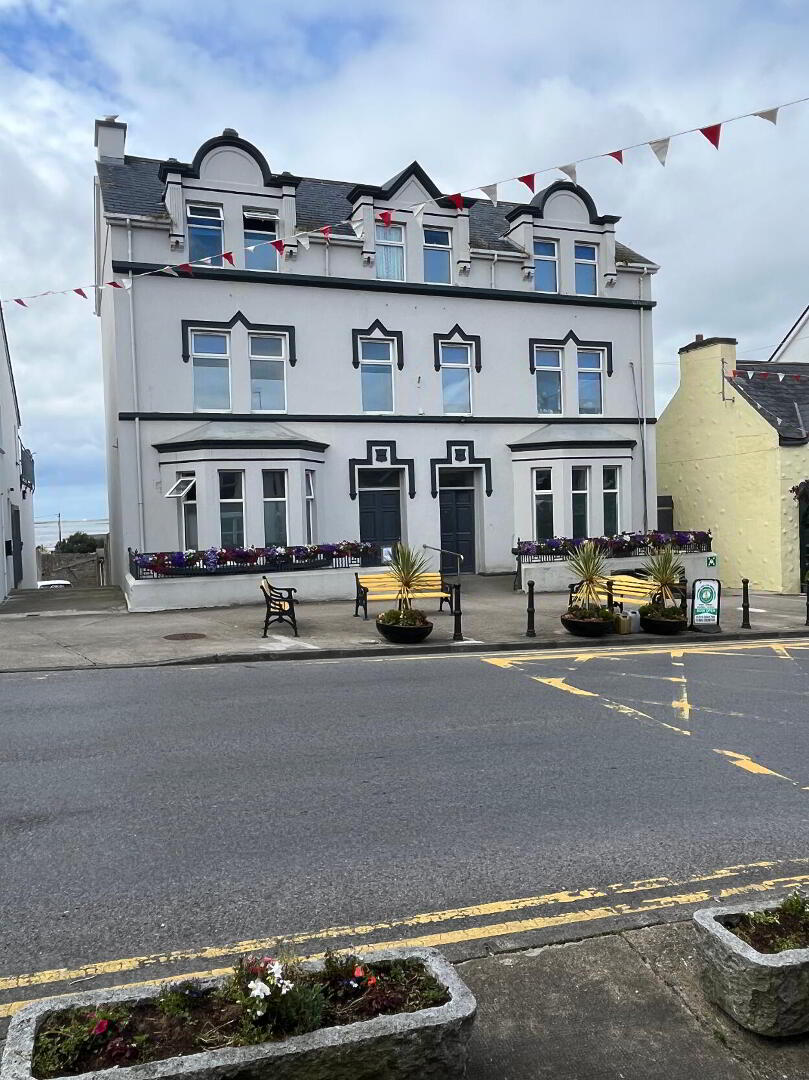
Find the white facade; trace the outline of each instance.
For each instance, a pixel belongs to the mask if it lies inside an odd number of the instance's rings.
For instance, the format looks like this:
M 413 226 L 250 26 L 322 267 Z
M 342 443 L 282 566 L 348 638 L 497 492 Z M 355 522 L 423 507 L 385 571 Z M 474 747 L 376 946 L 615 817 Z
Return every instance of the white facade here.
M 416 162 L 383 187 L 332 183 L 273 173 L 259 151 L 230 131 L 202 146 L 191 166 L 124 155 L 125 124 L 101 121 L 96 126 L 98 162 L 96 241 L 98 280 L 118 280 L 130 287 L 99 291 L 106 401 L 112 580 L 124 580 L 128 548 L 151 552 L 239 545 L 394 539 L 463 551 L 466 570 L 509 571 L 516 539 L 537 539 L 537 528 L 563 536 L 655 527 L 655 469 L 650 275 L 657 267 L 614 241 L 615 217 L 599 215 L 587 192 L 565 181 L 552 185 L 525 206 L 466 199 L 460 211 L 440 194 Z M 308 244 L 287 240 L 277 263 L 269 239 L 333 224 L 330 242 L 314 231 Z M 159 270 L 225 250 L 233 261 L 170 275 Z M 176 484 L 183 473 L 194 479 L 191 508 Z M 360 231 L 334 224 L 350 216 Z M 421 221 L 413 205 L 428 202 Z
M 22 445 L 20 439 L 20 416 L 3 316 L 0 308 L 0 603 L 4 600 L 12 588 L 36 588 L 36 558 L 34 534 L 33 499 L 34 476 L 32 455 Z

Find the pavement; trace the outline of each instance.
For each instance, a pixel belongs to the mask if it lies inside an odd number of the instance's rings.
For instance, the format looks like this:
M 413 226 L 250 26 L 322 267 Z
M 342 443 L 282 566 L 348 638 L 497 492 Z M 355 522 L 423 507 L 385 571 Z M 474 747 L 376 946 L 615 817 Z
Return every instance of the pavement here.
M 0 606 L 0 671 L 49 670 L 97 667 L 306 658 L 315 653 L 324 658 L 351 655 L 429 654 L 433 652 L 573 646 L 576 640 L 560 625 L 559 616 L 567 607 L 567 594 L 536 594 L 535 638 L 527 638 L 527 596 L 512 589 L 512 574 L 462 577 L 463 643 L 453 642 L 454 620 L 449 611 L 429 612 L 435 628 L 427 643 L 408 649 L 382 641 L 374 625 L 374 614 L 385 605 L 372 605 L 368 620 L 353 617 L 353 601 L 298 603 L 299 638 L 286 625 L 273 624 L 267 639 L 262 638 L 264 604 L 153 613 L 128 613 L 121 592 L 114 588 L 19 591 Z M 741 630 L 741 601 L 739 591 L 723 591 L 722 625 L 725 637 L 805 634 L 806 604 L 803 595 L 751 594 L 751 631 Z M 627 640 L 612 634 L 602 643 L 612 645 Z M 650 635 L 639 634 L 632 641 L 651 641 Z M 687 631 L 679 640 L 698 636 Z

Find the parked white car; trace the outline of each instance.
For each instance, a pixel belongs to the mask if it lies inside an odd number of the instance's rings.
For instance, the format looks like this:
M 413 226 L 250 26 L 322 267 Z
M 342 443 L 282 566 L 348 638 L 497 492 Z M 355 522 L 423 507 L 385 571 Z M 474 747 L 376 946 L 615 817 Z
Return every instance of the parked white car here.
M 68 580 L 60 579 L 53 579 L 51 580 L 39 581 L 37 585 L 38 589 L 67 588 L 72 587 L 72 583 Z

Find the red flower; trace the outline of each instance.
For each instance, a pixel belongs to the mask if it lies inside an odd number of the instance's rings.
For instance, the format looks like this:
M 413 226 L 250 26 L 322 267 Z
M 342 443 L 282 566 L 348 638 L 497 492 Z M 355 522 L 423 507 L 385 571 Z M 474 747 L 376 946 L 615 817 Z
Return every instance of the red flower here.
M 377 983 L 377 979 L 374 975 L 370 975 L 367 980 L 368 987 L 369 986 L 373 986 Z
M 364 970 L 361 965 L 357 965 L 354 970 L 354 978 L 357 979 L 364 977 Z
M 109 1022 L 105 1019 L 100 1019 L 92 1031 L 92 1035 L 103 1035 L 107 1030 L 109 1026 Z

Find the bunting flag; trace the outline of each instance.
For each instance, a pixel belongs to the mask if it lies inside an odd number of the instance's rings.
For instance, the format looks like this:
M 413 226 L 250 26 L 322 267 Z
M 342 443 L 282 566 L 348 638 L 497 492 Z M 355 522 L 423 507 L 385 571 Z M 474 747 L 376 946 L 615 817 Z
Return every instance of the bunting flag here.
M 665 138 L 651 141 L 648 144 L 656 156 L 661 166 L 665 166 L 669 148 L 670 138 Z
M 193 267 L 190 263 L 184 262 L 186 263 L 177 264 L 175 268 L 177 270 L 179 270 L 189 274 L 193 274 Z
M 535 191 L 535 173 L 529 173 L 517 178 L 519 182 L 523 183 L 529 188 L 532 193 Z
M 620 163 L 623 164 L 623 150 L 619 150 L 611 152 L 606 156 L 613 158 Z
M 496 208 L 498 204 L 498 195 L 497 184 L 490 184 L 492 185 L 481 186 L 479 190 L 483 192 Z
M 226 261 L 231 267 L 235 267 L 233 253 L 230 251 L 222 253 L 222 259 Z
M 754 373 L 751 369 L 746 372 L 748 379 L 748 380 L 752 380 Z
M 125 288 L 124 284 L 114 280 L 107 282 L 104 284 L 112 288 L 122 289 Z
M 462 195 L 458 193 L 448 196 L 449 201 L 455 206 L 458 211 L 463 210 L 464 206 L 464 201 Z
M 387 228 L 391 227 L 392 219 L 392 212 L 388 210 L 385 210 L 380 212 L 377 216 L 378 220 Z
M 353 231 L 358 239 L 363 239 L 364 233 L 364 224 L 362 219 L 351 219 L 350 224 Z
M 15 298 L 13 302 L 27 309 L 28 305 L 23 299 L 19 298 Z
M 74 288 L 72 291 L 79 296 L 85 299 L 88 299 L 87 293 L 85 292 L 83 288 Z
M 321 231 L 327 243 L 329 244 L 332 233 L 332 226 L 328 225 L 323 227 L 318 231 Z
M 711 144 L 718 150 L 719 146 L 721 130 L 721 123 L 716 123 L 699 129 L 700 131 Z
M 285 248 L 285 244 L 283 239 L 277 239 L 271 242 L 271 246 L 282 256 Z
M 297 237 L 298 242 L 305 250 L 309 250 L 310 244 L 310 238 L 307 234 L 302 234 Z
M 569 177 L 573 184 L 577 184 L 577 172 L 575 163 L 571 163 L 567 165 L 559 166 L 559 170 Z
M 171 276 L 179 277 L 175 269 L 170 265 L 166 265 L 161 269 L 160 273 L 165 273 Z M 251 247 L 247 247 L 245 250 L 249 251 L 254 249 Z
M 414 219 L 417 224 L 421 224 L 423 220 L 423 214 L 427 203 L 420 203 L 414 207 L 413 212 Z
M 768 121 L 776 126 L 779 109 L 779 107 L 769 109 L 761 110 L 753 114 L 758 117 Z

